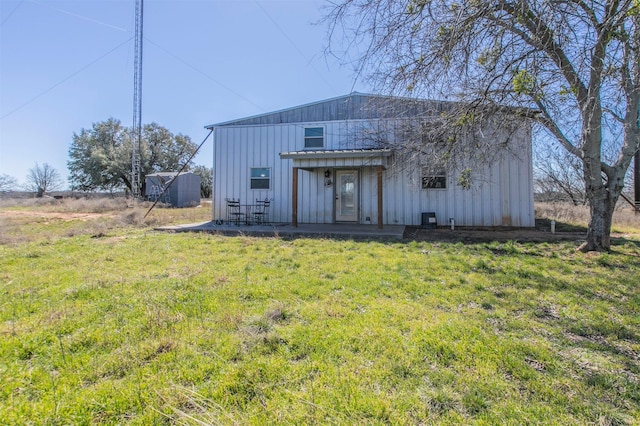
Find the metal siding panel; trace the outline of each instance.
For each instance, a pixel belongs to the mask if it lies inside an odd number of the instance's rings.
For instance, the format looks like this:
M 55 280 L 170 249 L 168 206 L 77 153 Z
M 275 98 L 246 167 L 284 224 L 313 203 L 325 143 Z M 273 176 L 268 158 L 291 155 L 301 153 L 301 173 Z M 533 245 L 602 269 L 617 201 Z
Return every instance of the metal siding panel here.
M 439 225 L 446 225 L 450 216 L 460 225 L 499 225 L 503 223 L 503 215 L 511 218 L 514 225 L 530 226 L 534 225 L 532 179 L 529 133 L 523 131 L 522 136 L 528 148 L 522 158 L 503 158 L 498 164 L 488 165 L 478 172 L 484 182 L 477 188 L 463 190 L 455 185 L 455 176 L 449 174 L 447 190 L 441 191 L 424 191 L 419 186 L 419 171 L 406 167 L 402 171 L 394 163 L 383 173 L 384 224 L 400 223 L 416 225 L 420 223 L 420 212 L 435 210 Z M 222 218 L 226 212 L 224 197 L 241 197 L 242 201 L 254 201 L 255 195 L 268 196 L 273 199 L 271 214 L 272 221 L 289 222 L 291 218 L 291 185 L 292 159 L 283 160 L 278 156 L 280 152 L 301 150 L 303 145 L 303 130 L 307 122 L 296 124 L 217 128 L 214 150 L 214 218 Z M 312 172 L 300 171 L 300 222 L 324 223 L 333 221 L 334 188 L 324 187 L 323 169 Z M 371 126 L 371 122 L 308 123 L 326 127 L 325 147 L 331 149 L 353 147 L 358 144 L 353 136 L 353 130 Z M 377 220 L 377 182 L 374 168 L 360 168 L 360 213 L 362 222 L 368 215 L 374 224 Z M 250 191 L 249 168 L 268 166 L 272 171 L 271 189 L 267 191 Z M 350 167 L 348 162 L 339 161 L 336 166 Z M 327 167 L 327 163 L 316 162 L 316 168 Z
M 274 126 L 273 131 L 270 135 L 270 147 L 273 146 L 271 154 L 274 158 L 273 183 L 273 190 L 271 198 L 270 215 L 270 220 L 274 222 L 282 222 L 286 216 L 290 221 L 290 206 L 286 206 L 287 202 L 290 198 L 291 182 L 292 160 L 281 159 L 278 154 L 289 149 L 288 128 L 283 126 Z
M 290 221 L 291 213 L 291 203 L 288 201 L 291 199 L 292 171 L 292 160 L 282 160 L 277 153 L 287 151 L 290 147 L 290 142 L 288 126 L 275 126 L 273 135 L 275 148 L 273 154 L 276 159 L 274 163 L 278 165 L 277 178 L 278 180 L 274 189 L 272 204 L 272 208 L 270 212 L 271 220 L 281 222 Z
M 236 144 L 235 142 L 239 131 L 235 129 L 229 130 L 231 131 L 226 132 L 220 147 L 221 153 L 219 167 L 218 180 L 220 187 L 220 196 L 219 200 L 220 212 L 221 213 L 220 218 L 225 219 L 226 207 L 225 198 L 233 197 L 235 191 L 233 186 L 234 182 L 233 180 L 229 180 L 228 177 L 236 173 L 236 166 L 235 161 L 228 161 L 229 157 L 233 159 L 237 157 L 235 154 Z
M 396 200 L 397 200 L 396 204 L 394 207 L 394 214 L 393 223 L 411 223 L 411 218 L 416 213 L 411 211 L 411 206 L 407 196 L 408 191 L 407 190 L 410 176 L 408 174 L 406 169 L 400 171 L 396 180 L 397 190 Z
M 270 135 L 272 128 L 271 126 L 262 126 L 254 128 L 252 136 L 252 142 L 250 150 L 251 162 L 246 172 L 248 184 L 247 187 L 248 192 L 247 203 L 253 203 L 257 200 L 262 200 L 271 198 L 273 186 L 274 158 L 274 151 L 272 148 L 272 139 Z M 270 187 L 268 190 L 260 189 L 261 190 L 250 189 L 250 168 L 255 168 L 257 167 L 265 167 L 270 169 Z
M 406 173 L 403 181 L 405 202 L 406 209 L 403 215 L 404 219 L 404 223 L 411 223 L 420 224 L 421 220 L 422 206 L 420 199 L 420 194 L 421 188 L 416 186 L 416 179 L 412 177 L 410 173 Z
M 490 170 L 490 187 L 491 213 L 492 223 L 490 224 L 495 226 L 499 224 L 501 219 L 501 200 L 499 187 L 500 177 L 500 166 L 499 162 L 496 162 L 491 165 Z
M 471 213 L 472 209 L 469 209 L 472 203 L 472 199 L 466 200 L 462 193 L 460 194 L 459 190 L 450 188 L 449 191 L 450 196 L 453 197 L 456 203 L 456 210 L 460 213 L 464 225 L 473 224 L 473 216 Z M 450 177 L 448 177 L 448 184 L 450 187 Z
M 214 220 L 220 219 L 224 219 L 225 210 L 223 204 L 226 193 L 222 187 L 225 183 L 222 178 L 226 173 L 226 161 L 223 160 L 227 151 L 227 136 L 230 132 L 226 129 L 216 129 L 215 132 L 214 157 L 213 162 L 214 184 L 212 196 L 212 215 Z
M 458 190 L 455 188 L 451 188 L 450 179 L 447 175 L 447 190 L 427 190 L 426 192 L 433 193 L 437 201 L 435 207 L 430 211 L 435 211 L 438 225 L 442 225 L 448 223 L 450 217 L 455 217 L 454 213 L 456 210 L 456 201 L 459 197 Z M 461 219 L 456 219 L 457 221 Z
M 518 173 L 518 177 L 520 185 L 519 191 L 520 209 L 519 215 L 521 219 L 520 226 L 535 226 L 535 222 L 533 200 L 533 176 L 531 156 L 531 139 L 530 126 L 526 126 L 521 130 L 519 134 L 523 142 L 519 151 L 521 152 L 519 160 L 520 160 Z
M 234 156 L 237 161 L 231 161 L 237 165 L 231 176 L 233 184 L 235 197 L 240 199 L 241 203 L 246 203 L 247 194 L 246 194 L 248 185 L 246 172 L 248 166 L 247 155 L 249 143 L 249 133 L 251 128 L 241 128 L 241 136 L 238 144 L 234 144 Z
M 463 223 L 462 217 L 456 209 L 455 199 L 453 196 L 449 196 L 445 201 L 445 202 L 447 206 L 447 214 L 448 218 L 454 218 L 454 219 L 457 225 L 458 224 L 462 225 Z
M 301 196 L 299 198 L 300 203 L 299 214 L 301 218 L 301 223 L 316 223 L 313 220 L 312 222 L 311 211 L 308 207 L 313 201 L 313 197 L 310 197 L 312 190 L 312 183 L 310 177 L 310 173 L 305 171 L 301 171 L 300 174 Z
M 481 184 L 480 188 L 482 199 L 482 222 L 483 226 L 490 226 L 493 224 L 492 211 L 492 193 L 491 188 L 492 186 L 490 181 L 491 165 L 486 165 L 482 171 L 482 175 L 488 182 L 480 182 Z
M 503 226 L 511 224 L 511 216 L 509 194 L 509 169 L 507 161 L 503 158 L 501 161 L 500 179 L 501 201 L 501 215 L 502 215 L 500 224 Z
M 521 226 L 520 214 L 521 210 L 521 201 L 518 193 L 520 188 L 519 181 L 519 171 L 517 161 L 518 160 L 509 154 L 508 158 L 509 166 L 509 175 L 508 179 L 509 189 L 510 209 L 511 223 L 512 226 Z
M 277 153 L 295 150 L 296 146 L 296 130 L 295 126 L 288 125 L 286 126 L 276 126 L 274 134 L 274 142 L 279 148 L 273 151 L 276 157 L 276 161 L 280 168 L 278 173 L 280 180 L 277 191 L 274 188 L 274 200 L 271 220 L 278 222 L 290 222 L 292 213 L 291 209 L 292 183 L 292 160 L 287 159 L 282 160 Z
M 384 177 L 385 190 L 383 194 L 383 224 L 393 224 L 393 220 L 394 218 L 392 214 L 395 203 L 396 183 L 396 166 L 392 165 L 387 171 L 385 178 Z

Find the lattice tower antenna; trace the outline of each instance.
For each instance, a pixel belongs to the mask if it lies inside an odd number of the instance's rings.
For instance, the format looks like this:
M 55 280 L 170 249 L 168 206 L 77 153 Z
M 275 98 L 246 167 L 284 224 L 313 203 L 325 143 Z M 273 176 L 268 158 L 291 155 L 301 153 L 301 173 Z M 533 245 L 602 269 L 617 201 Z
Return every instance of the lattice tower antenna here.
M 131 186 L 133 198 L 138 199 L 141 197 L 141 163 L 140 152 L 142 133 L 141 117 L 142 113 L 142 69 L 143 47 L 143 0 L 135 0 L 135 39 L 134 62 L 134 89 L 133 112 L 133 125 L 131 167 Z
M 635 154 L 634 159 L 634 191 L 635 207 L 635 211 L 637 214 L 640 213 L 640 147 L 639 147 Z M 640 111 L 638 111 L 637 123 L 640 127 Z
M 636 213 L 640 213 L 640 147 L 635 155 L 634 162 L 634 187 L 635 205 Z M 640 117 L 639 120 L 640 122 Z

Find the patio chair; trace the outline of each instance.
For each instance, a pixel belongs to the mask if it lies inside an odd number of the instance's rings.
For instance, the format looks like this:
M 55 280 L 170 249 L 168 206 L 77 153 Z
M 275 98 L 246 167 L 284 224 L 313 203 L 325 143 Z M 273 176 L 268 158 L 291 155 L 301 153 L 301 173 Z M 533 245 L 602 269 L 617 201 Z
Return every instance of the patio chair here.
M 269 214 L 270 200 L 266 199 L 264 200 L 256 200 L 256 204 L 253 213 L 253 217 L 254 221 L 258 224 L 265 224 L 269 222 Z
M 246 222 L 246 214 L 241 211 L 240 199 L 236 200 L 232 198 L 230 199 L 225 199 L 227 206 L 227 221 L 231 223 L 235 223 L 237 227 L 242 222 Z

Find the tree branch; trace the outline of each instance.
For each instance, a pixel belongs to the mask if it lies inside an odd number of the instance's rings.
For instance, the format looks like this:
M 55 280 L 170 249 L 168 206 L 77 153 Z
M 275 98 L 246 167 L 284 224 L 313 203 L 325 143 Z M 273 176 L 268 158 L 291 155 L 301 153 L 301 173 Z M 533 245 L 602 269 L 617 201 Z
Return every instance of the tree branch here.
M 526 36 L 523 41 L 528 44 L 547 53 L 549 57 L 556 65 L 563 74 L 568 83 L 577 90 L 577 100 L 581 106 L 588 100 L 588 91 L 586 86 L 583 82 L 564 51 L 553 39 L 553 33 L 547 25 L 529 8 L 524 0 L 517 0 L 518 9 L 511 2 L 503 1 L 498 2 L 496 9 L 498 11 L 503 11 L 512 17 L 516 21 L 520 20 L 531 34 Z M 518 30 L 513 21 L 508 29 L 518 35 L 524 34 L 522 31 Z

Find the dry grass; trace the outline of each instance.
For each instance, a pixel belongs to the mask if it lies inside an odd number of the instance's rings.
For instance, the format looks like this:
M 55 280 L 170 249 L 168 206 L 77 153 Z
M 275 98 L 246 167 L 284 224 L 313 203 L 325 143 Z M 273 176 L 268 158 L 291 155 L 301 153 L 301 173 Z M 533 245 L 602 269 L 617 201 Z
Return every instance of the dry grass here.
M 67 198 L 63 199 L 45 198 L 6 198 L 0 199 L 0 209 L 8 208 L 13 209 L 34 209 L 47 212 L 79 212 L 100 213 L 115 212 L 120 211 L 128 207 L 130 203 L 126 198 L 121 197 L 111 198 L 106 197 L 102 198 Z
M 211 220 L 211 203 L 203 202 L 201 206 L 190 208 L 168 208 L 157 206 L 149 212 L 152 203 L 146 202 L 134 203 L 122 197 L 116 198 L 86 198 L 74 199 L 70 198 L 58 200 L 52 198 L 32 199 L 0 199 L 0 244 L 17 244 L 43 238 L 52 239 L 62 236 L 69 237 L 80 235 L 89 235 L 100 237 L 107 235 L 113 230 L 125 228 L 141 228 L 180 223 L 193 223 Z
M 589 218 L 589 206 L 575 206 L 570 203 L 564 202 L 557 203 L 541 202 L 535 203 L 535 217 L 538 219 L 547 219 L 574 225 L 583 226 L 587 226 Z M 640 214 L 634 212 L 632 208 L 622 200 L 618 205 L 614 214 L 613 223 L 614 228 L 631 228 L 640 229 Z

